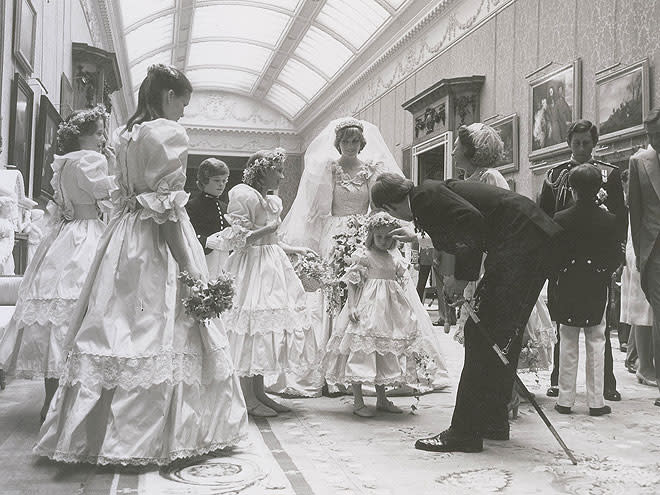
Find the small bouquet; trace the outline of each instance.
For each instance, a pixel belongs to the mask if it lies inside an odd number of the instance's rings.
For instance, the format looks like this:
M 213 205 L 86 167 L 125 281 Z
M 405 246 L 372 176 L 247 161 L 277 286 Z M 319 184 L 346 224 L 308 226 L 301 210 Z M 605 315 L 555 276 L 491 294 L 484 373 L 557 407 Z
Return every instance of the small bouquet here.
M 192 278 L 186 271 L 180 273 L 179 278 L 190 290 L 190 295 L 186 298 L 182 300 L 187 314 L 200 322 L 204 322 L 213 318 L 217 318 L 220 314 L 232 308 L 233 304 L 233 299 L 235 291 L 233 277 L 225 272 L 221 272 L 217 279 L 210 281 L 206 285 L 200 280 Z
M 294 268 L 304 287 L 307 292 L 314 292 L 328 283 L 332 280 L 332 270 L 329 263 L 325 261 L 318 255 L 314 253 L 306 253 L 308 254 L 299 255 L 298 260 L 294 263 Z

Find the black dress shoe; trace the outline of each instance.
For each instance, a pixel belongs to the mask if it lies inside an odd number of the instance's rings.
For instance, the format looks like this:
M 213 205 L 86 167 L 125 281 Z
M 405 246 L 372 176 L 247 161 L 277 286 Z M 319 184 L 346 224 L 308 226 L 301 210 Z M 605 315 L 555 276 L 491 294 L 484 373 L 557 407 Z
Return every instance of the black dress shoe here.
M 660 398 L 659 398 L 655 400 L 654 405 L 660 407 Z
M 605 400 L 612 401 L 621 401 L 621 394 L 616 390 L 608 390 L 610 391 L 605 391 L 603 395 L 605 399 Z
M 566 406 L 562 406 L 558 404 L 555 404 L 554 409 L 561 414 L 571 414 L 572 412 L 571 408 Z
M 510 432 L 509 428 L 491 428 L 484 431 L 482 435 L 484 439 L 495 440 L 500 440 L 502 441 L 510 439 Z
M 436 452 L 461 452 L 474 453 L 483 451 L 483 442 L 482 438 L 468 437 L 461 437 L 453 434 L 446 429 L 445 431 L 431 437 L 417 440 L 415 444 L 415 449 Z
M 552 386 L 548 388 L 546 394 L 549 397 L 558 397 L 559 395 L 559 390 L 557 386 Z
M 605 406 L 598 408 L 589 408 L 589 415 L 592 416 L 601 416 L 606 414 L 610 414 L 612 412 L 610 407 L 606 405 Z

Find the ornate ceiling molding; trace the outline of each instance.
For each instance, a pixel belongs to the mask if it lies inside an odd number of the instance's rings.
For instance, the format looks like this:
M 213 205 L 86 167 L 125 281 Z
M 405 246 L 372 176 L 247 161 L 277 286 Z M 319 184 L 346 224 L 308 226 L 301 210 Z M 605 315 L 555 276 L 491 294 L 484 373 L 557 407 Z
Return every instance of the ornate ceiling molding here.
M 407 79 L 493 16 L 500 10 L 513 3 L 515 0 L 444 0 L 439 3 L 376 59 L 367 66 L 355 79 L 332 95 L 299 125 L 299 129 L 307 131 L 308 127 L 324 113 L 324 121 L 328 121 L 327 108 L 337 109 L 332 115 L 347 114 L 354 114 Z
M 301 140 L 296 136 L 289 134 L 279 134 L 271 132 L 258 132 L 230 131 L 211 128 L 193 128 L 186 126 L 188 132 L 190 152 L 200 154 L 200 153 L 234 155 L 246 156 L 261 149 L 272 149 L 278 147 L 283 147 L 289 152 L 294 154 L 303 152 Z

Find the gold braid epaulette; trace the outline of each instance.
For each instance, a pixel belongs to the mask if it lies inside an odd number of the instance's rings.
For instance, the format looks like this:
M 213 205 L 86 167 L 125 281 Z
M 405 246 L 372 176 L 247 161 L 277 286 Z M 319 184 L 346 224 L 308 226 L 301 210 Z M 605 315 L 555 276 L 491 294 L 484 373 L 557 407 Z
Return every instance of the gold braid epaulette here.
M 552 179 L 552 174 L 557 166 L 548 170 L 545 180 L 554 192 L 555 198 L 555 212 L 559 211 L 564 208 L 566 201 L 569 188 L 568 183 L 569 170 L 568 167 L 562 169 L 555 180 Z M 558 166 L 566 165 L 564 163 Z

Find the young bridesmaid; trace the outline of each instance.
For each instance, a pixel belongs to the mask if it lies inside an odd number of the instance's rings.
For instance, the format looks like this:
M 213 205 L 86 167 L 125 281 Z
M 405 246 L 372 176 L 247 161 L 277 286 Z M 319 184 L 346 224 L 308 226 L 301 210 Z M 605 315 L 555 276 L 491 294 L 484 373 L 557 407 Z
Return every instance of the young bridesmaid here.
M 353 256 L 353 263 L 346 271 L 344 279 L 348 287 L 348 300 L 338 317 L 335 330 L 327 345 L 324 366 L 326 381 L 330 384 L 351 384 L 354 396 L 354 414 L 361 417 L 371 417 L 376 414 L 363 403 L 362 384 L 375 384 L 377 398 L 377 410 L 393 413 L 402 413 L 401 409 L 386 398 L 385 386 L 406 384 L 423 383 L 433 375 L 419 376 L 421 368 L 418 363 L 428 360 L 423 350 L 426 330 L 433 327 L 430 319 L 409 282 L 408 263 L 396 250 L 396 242 L 388 234 L 394 229 L 400 227 L 399 222 L 385 212 L 379 212 L 370 217 L 365 245 L 366 249 Z M 429 371 L 434 367 L 444 367 L 444 363 L 429 363 Z M 442 359 L 435 349 L 434 359 Z
M 48 205 L 50 215 L 50 230 L 41 242 L 22 279 L 15 311 L 0 340 L 0 367 L 10 375 L 26 378 L 44 377 L 46 395 L 40 416 L 42 423 L 56 389 L 66 356 L 63 343 L 74 306 L 78 299 L 86 276 L 92 263 L 98 242 L 106 227 L 101 219 L 99 206 L 103 200 L 109 198 L 112 180 L 108 175 L 108 159 L 114 162 L 112 150 L 104 145 L 106 114 L 102 107 L 74 112 L 59 128 L 57 135 L 58 152 L 52 165 L 53 175 L 51 182 L 54 192 L 54 201 Z
M 60 384 L 39 435 L 35 453 L 60 461 L 127 465 L 168 464 L 177 459 L 203 454 L 237 443 L 245 435 L 247 419 L 238 379 L 234 372 L 221 319 L 202 325 L 186 313 L 182 302 L 188 290 L 177 277 L 182 270 L 201 280 L 207 279 L 204 255 L 184 207 L 188 197 L 184 190 L 188 140 L 185 129 L 177 123 L 189 101 L 193 87 L 180 70 L 159 64 L 150 67 L 140 89 L 137 111 L 129 120 L 118 144 L 118 210 L 103 237 L 87 279 L 67 339 L 71 348 Z
M 305 291 L 285 253 L 302 254 L 312 251 L 306 248 L 289 246 L 279 241 L 277 233 L 282 209 L 281 198 L 267 193 L 278 188 L 283 175 L 285 152 L 279 148 L 272 151 L 259 151 L 249 158 L 243 177 L 243 183 L 236 186 L 229 192 L 228 219 L 232 227 L 223 231 L 224 250 L 235 250 L 228 258 L 225 269 L 234 276 L 236 283 L 236 296 L 233 309 L 227 313 L 225 318 L 234 363 L 239 373 L 249 415 L 260 417 L 271 417 L 283 412 L 288 412 L 289 408 L 272 400 L 264 391 L 264 375 L 275 375 L 285 372 L 303 375 L 317 364 L 319 354 L 306 303 Z

